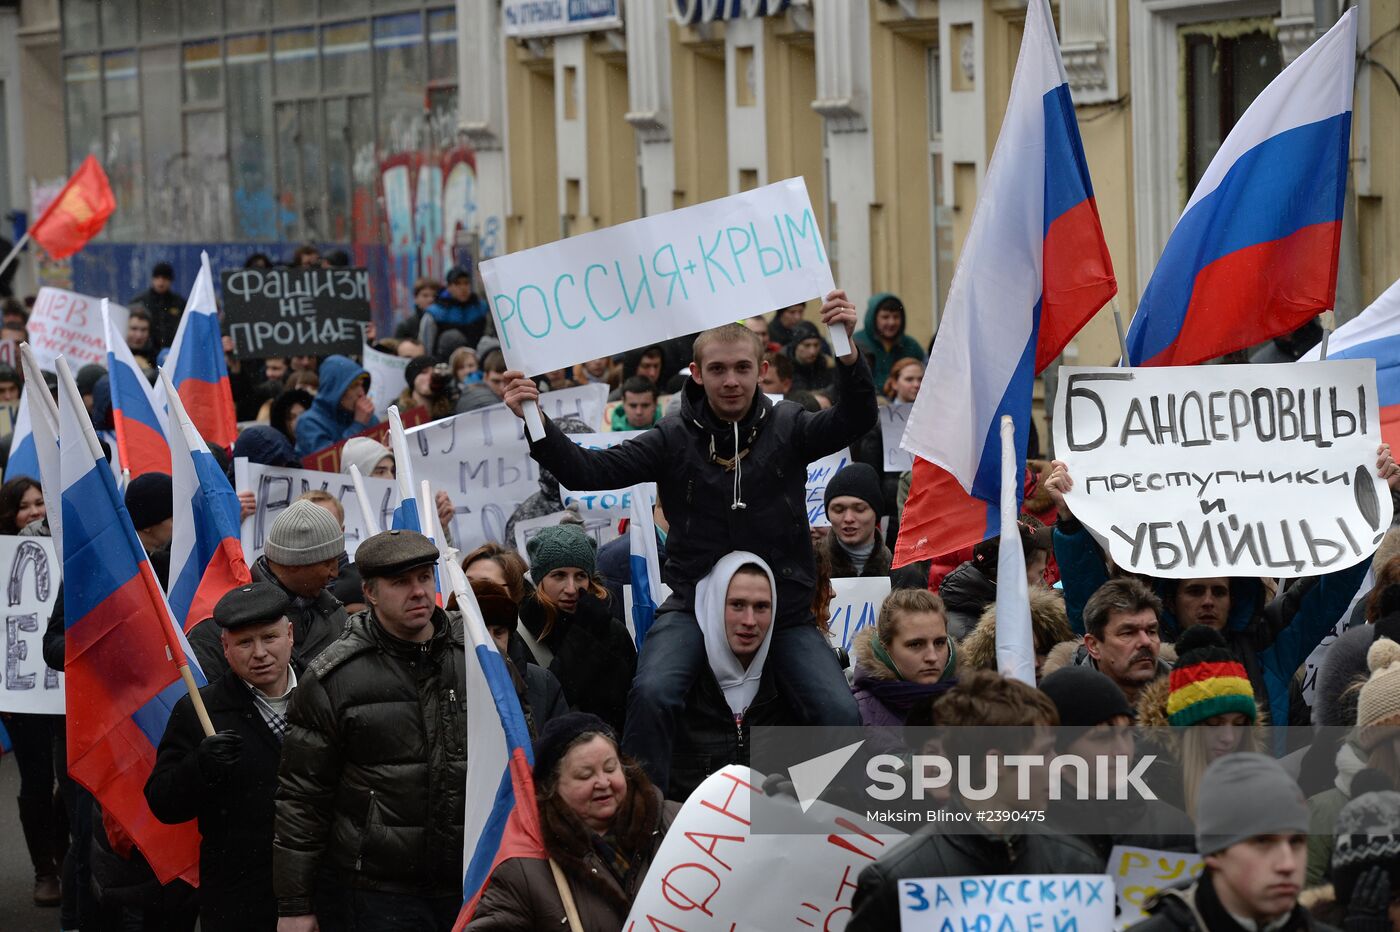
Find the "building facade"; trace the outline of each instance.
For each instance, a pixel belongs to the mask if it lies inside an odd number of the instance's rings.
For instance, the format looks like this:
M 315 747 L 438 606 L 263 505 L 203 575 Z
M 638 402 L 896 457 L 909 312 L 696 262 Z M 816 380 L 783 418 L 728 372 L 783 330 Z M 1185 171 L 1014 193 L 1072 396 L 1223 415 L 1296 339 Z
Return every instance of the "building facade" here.
M 0 211 L 35 207 L 90 152 L 106 164 L 121 206 L 101 238 L 69 263 L 25 264 L 23 274 L 122 299 L 141 289 L 153 261 L 172 258 L 186 287 L 204 247 L 219 267 L 238 263 L 255 250 L 283 259 L 301 241 L 344 250 L 374 270 L 377 313 L 383 323 L 404 312 L 413 279 L 442 273 L 455 254 L 496 255 L 796 176 L 805 178 L 839 283 L 860 306 L 872 294 L 890 290 L 905 300 L 911 335 L 927 341 L 935 330 L 1003 116 L 1025 16 L 1025 0 L 281 0 L 26 0 L 0 3 Z M 1117 306 L 1129 317 L 1195 180 L 1252 97 L 1340 13 L 1341 0 L 1061 0 L 1053 6 L 1098 205 L 1120 286 Z M 1400 0 L 1361 0 L 1351 169 L 1337 314 L 1354 315 L 1400 275 L 1400 174 L 1388 156 L 1400 143 Z M 1117 358 L 1115 329 L 1108 308 L 1066 349 L 1067 362 L 1102 363 Z

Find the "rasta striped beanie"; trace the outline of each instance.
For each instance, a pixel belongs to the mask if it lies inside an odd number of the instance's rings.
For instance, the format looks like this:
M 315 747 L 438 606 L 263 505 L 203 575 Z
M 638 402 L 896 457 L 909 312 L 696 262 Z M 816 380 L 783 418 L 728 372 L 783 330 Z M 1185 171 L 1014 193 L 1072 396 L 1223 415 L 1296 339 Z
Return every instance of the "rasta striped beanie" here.
M 1194 625 L 1177 642 L 1178 662 L 1170 674 L 1167 712 L 1170 724 L 1174 726 L 1191 726 L 1217 715 L 1236 712 L 1246 715 L 1252 723 L 1256 720 L 1258 713 L 1253 690 L 1243 665 L 1231 655 L 1222 636 L 1214 629 L 1206 625 Z

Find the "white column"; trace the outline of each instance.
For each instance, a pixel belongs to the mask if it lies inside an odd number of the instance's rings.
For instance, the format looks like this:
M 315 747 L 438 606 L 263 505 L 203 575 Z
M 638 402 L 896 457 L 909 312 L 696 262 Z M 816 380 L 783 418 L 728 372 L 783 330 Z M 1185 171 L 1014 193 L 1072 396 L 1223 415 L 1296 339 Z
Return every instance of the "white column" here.
M 1068 77 L 1074 102 L 1078 105 L 1111 102 L 1118 98 L 1116 45 L 1117 27 L 1117 0 L 1061 0 L 1061 53 Z
M 559 209 L 562 217 L 570 212 L 569 182 L 577 182 L 577 212 L 571 232 L 576 231 L 579 220 L 589 216 L 587 121 L 586 53 L 587 34 L 558 36 L 554 41 L 556 137 Z M 568 77 L 572 69 L 572 81 Z
M 0 85 L 3 89 L 5 118 L 4 137 L 6 147 L 5 160 L 8 166 L 8 176 L 0 176 L 0 184 L 6 187 L 6 201 L 13 210 L 27 210 L 29 206 L 22 112 L 21 74 L 18 67 L 19 61 L 18 31 L 20 24 L 18 9 L 0 9 Z M 16 260 L 18 267 L 13 284 L 16 295 L 31 292 L 34 288 L 32 250 L 28 255 L 23 254 Z M 0 211 L 0 226 L 6 239 L 10 239 L 10 224 Z M 30 224 L 37 218 L 29 216 Z
M 653 1 L 630 4 L 626 11 L 627 59 L 629 90 L 629 110 L 625 117 L 637 132 L 642 201 L 639 206 L 642 217 L 671 210 L 675 185 L 675 166 L 671 127 L 671 101 L 670 28 L 665 5 Z
M 980 0 L 943 0 L 939 9 L 939 34 L 944 154 L 943 163 L 943 193 L 948 206 L 954 206 L 954 167 L 956 163 L 974 164 L 979 189 L 988 158 L 986 142 L 986 73 L 984 3 Z
M 503 39 L 499 9 L 496 3 L 477 0 L 456 0 L 458 39 L 459 126 L 476 152 L 476 184 L 471 224 L 480 238 L 480 256 L 483 260 L 506 252 L 505 222 L 510 210 L 510 185 L 505 101 Z
M 835 259 L 841 280 L 836 284 L 858 300 L 872 291 L 869 211 L 874 199 L 874 167 L 872 138 L 869 129 L 870 83 L 870 43 L 868 15 L 864 0 L 828 0 L 814 7 L 817 83 L 817 99 L 811 106 L 824 117 L 828 160 L 828 197 L 836 207 L 835 231 L 828 231 L 828 238 L 836 241 Z M 824 205 L 814 205 L 818 216 L 824 216 Z
M 726 94 L 729 187 L 730 193 L 739 193 L 741 170 L 756 171 L 758 186 L 767 184 L 766 114 L 764 68 L 764 23 L 762 18 L 734 18 L 725 22 Z M 741 75 L 742 57 L 747 57 L 749 69 Z M 739 106 L 739 100 L 751 98 L 753 105 Z M 751 54 L 741 57 L 740 49 L 751 49 Z

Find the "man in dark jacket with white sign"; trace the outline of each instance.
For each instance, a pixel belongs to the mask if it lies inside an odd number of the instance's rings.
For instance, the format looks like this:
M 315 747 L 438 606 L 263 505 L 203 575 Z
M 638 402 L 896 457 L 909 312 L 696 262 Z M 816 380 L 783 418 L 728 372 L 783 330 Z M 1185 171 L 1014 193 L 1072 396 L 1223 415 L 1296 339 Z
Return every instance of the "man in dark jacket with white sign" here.
M 705 662 L 703 637 L 694 615 L 695 586 L 725 553 L 744 549 L 761 556 L 774 572 L 778 608 L 770 663 L 805 724 L 856 725 L 860 717 L 834 654 L 813 620 L 815 564 L 806 515 L 806 465 L 849 446 L 877 422 L 877 408 L 869 368 L 854 350 L 840 359 L 836 370 L 839 404 L 814 414 L 791 402 L 772 403 L 758 388 L 766 368 L 761 340 L 740 324 L 707 330 L 698 337 L 679 412 L 626 442 L 604 450 L 583 450 L 547 420 L 545 438 L 531 443 L 531 456 L 571 490 L 611 489 L 655 480 L 671 517 L 663 579 L 674 591 L 645 640 L 628 704 L 624 750 L 642 762 L 657 785 L 666 790 L 676 718 Z M 842 291 L 833 291 L 822 307 L 822 320 L 829 325 L 854 329 L 855 310 Z M 510 372 L 504 401 L 519 416 L 524 403 L 538 399 L 538 388 L 520 372 Z

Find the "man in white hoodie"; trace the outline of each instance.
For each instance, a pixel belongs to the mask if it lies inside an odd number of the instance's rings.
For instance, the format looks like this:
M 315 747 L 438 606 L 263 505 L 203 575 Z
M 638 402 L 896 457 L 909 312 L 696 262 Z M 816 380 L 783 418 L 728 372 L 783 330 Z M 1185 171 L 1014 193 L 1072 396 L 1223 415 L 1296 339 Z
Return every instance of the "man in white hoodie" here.
M 683 800 L 710 774 L 731 763 L 748 764 L 751 726 L 797 724 L 766 666 L 777 609 L 773 573 L 765 561 L 751 552 L 735 551 L 722 557 L 696 587 L 696 614 L 703 636 L 708 665 L 688 691 L 672 748 L 668 799 Z

